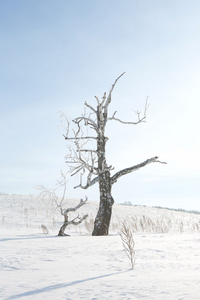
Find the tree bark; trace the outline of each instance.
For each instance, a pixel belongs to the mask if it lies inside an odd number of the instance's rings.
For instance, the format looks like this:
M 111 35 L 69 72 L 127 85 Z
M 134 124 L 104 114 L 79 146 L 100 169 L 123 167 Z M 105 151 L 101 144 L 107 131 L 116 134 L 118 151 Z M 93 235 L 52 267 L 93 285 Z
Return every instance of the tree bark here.
M 114 202 L 114 200 L 111 194 L 111 182 L 110 173 L 111 172 L 107 171 L 100 176 L 99 181 L 100 199 L 100 203 L 99 208 L 94 224 L 94 229 L 92 234 L 93 236 L 108 235 L 109 233 L 109 228 L 112 212 L 112 206 Z
M 106 162 L 105 149 L 107 139 L 104 134 L 107 120 L 107 113 L 104 108 L 104 112 L 103 114 L 102 104 L 97 107 L 97 116 L 98 132 L 97 145 L 98 161 L 99 183 L 100 201 L 99 208 L 94 224 L 94 229 L 92 234 L 93 236 L 108 235 L 109 231 L 109 227 L 112 213 L 112 207 L 114 200 L 111 194 L 111 188 L 112 186 L 110 172 Z

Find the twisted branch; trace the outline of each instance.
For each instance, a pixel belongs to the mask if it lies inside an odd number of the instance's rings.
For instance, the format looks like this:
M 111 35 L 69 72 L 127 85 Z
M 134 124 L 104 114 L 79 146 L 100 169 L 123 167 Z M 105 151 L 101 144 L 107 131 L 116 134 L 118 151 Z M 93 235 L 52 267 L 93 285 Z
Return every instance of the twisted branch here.
M 121 170 L 111 177 L 111 183 L 113 184 L 122 176 L 128 174 L 141 168 L 146 166 L 147 165 L 151 163 L 157 162 L 161 163 L 166 164 L 166 162 L 161 162 L 158 160 L 158 156 L 157 156 L 150 158 L 143 162 L 134 166 L 127 168 Z

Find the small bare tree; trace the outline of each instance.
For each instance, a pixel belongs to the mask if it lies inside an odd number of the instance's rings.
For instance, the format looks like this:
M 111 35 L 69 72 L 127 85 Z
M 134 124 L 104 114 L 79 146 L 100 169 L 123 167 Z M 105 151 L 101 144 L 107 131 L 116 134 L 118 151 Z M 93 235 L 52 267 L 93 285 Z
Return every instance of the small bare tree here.
M 64 222 L 59 231 L 58 235 L 61 236 L 66 236 L 65 231 L 65 230 L 67 226 L 72 224 L 73 225 L 78 225 L 89 216 L 87 215 L 82 216 L 84 217 L 79 217 L 79 215 L 73 219 L 71 220 L 69 220 L 68 214 L 69 212 L 73 212 L 77 210 L 83 205 L 86 203 L 87 200 L 87 196 L 85 200 L 83 200 L 81 199 L 79 204 L 76 207 L 72 208 L 63 209 L 61 206 L 60 209 L 61 213 L 64 217 Z
M 119 234 L 121 238 L 122 242 L 125 252 L 129 259 L 130 260 L 131 268 L 134 269 L 135 259 L 135 249 L 134 251 L 135 243 L 133 237 L 133 236 L 132 232 L 130 228 L 125 221 L 120 223 L 122 224 L 121 226 Z
M 68 235 L 64 233 L 68 225 L 78 225 L 88 217 L 88 215 L 87 214 L 82 217 L 81 218 L 78 214 L 74 219 L 70 220 L 68 214 L 71 212 L 77 211 L 78 209 L 86 203 L 88 199 L 83 200 L 81 199 L 79 204 L 75 207 L 71 208 L 65 208 L 66 206 L 66 188 L 67 186 L 66 175 L 61 172 L 61 178 L 57 183 L 56 188 L 52 189 L 53 190 L 48 189 L 43 186 L 38 186 L 37 188 L 41 190 L 40 194 L 39 195 L 40 198 L 47 198 L 52 202 L 53 202 L 55 206 L 55 210 L 59 210 L 61 214 L 64 218 L 64 222 L 59 231 L 58 236 L 66 236 Z M 64 189 L 63 190 L 62 196 L 61 198 L 57 195 L 56 191 L 60 188 Z
M 116 117 L 116 111 L 110 117 L 108 114 L 108 109 L 112 99 L 112 93 L 118 80 L 123 76 L 124 72 L 116 79 L 107 96 L 105 92 L 101 100 L 96 96 L 97 105 L 96 109 L 85 101 L 85 111 L 83 115 L 76 118 L 73 121 L 76 127 L 70 131 L 70 123 L 64 114 L 60 115 L 65 118 L 67 126 L 65 126 L 66 132 L 64 136 L 68 142 L 73 141 L 75 146 L 69 146 L 69 151 L 66 157 L 66 162 L 69 166 L 70 164 L 71 176 L 80 173 L 80 184 L 74 188 L 79 187 L 83 189 L 86 189 L 97 183 L 99 184 L 100 200 L 99 208 L 94 225 L 93 235 L 108 235 L 112 211 L 114 200 L 111 193 L 112 186 L 120 177 L 130 173 L 155 162 L 159 162 L 158 157 L 155 156 L 138 164 L 121 170 L 113 175 L 111 175 L 111 171 L 115 168 L 107 164 L 106 155 L 106 144 L 108 139 L 105 135 L 105 131 L 108 121 L 114 121 L 122 123 L 122 124 L 135 125 L 145 122 L 148 105 L 147 100 L 146 102 L 143 115 L 137 111 L 137 120 L 134 122 L 126 122 Z M 86 179 L 84 183 L 82 178 L 84 174 Z M 87 148 L 85 146 L 87 142 Z

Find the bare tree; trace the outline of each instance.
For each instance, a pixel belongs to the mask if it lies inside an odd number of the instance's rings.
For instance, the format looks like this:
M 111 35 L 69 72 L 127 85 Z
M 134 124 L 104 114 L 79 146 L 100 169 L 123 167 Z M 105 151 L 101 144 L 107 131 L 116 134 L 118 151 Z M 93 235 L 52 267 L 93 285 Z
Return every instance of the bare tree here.
M 70 129 L 71 124 L 66 117 L 62 114 L 67 122 L 66 131 L 65 138 L 68 142 L 72 141 L 74 142 L 73 146 L 69 146 L 69 152 L 66 157 L 66 163 L 70 166 L 71 176 L 80 173 L 80 184 L 74 188 L 79 187 L 83 189 L 86 189 L 97 183 L 99 184 L 100 200 L 99 209 L 95 221 L 92 235 L 108 235 L 112 211 L 114 200 L 111 193 L 112 185 L 122 176 L 137 170 L 152 163 L 159 161 L 157 156 L 148 159 L 141 163 L 121 170 L 113 175 L 111 175 L 111 172 L 114 168 L 108 165 L 106 159 L 106 144 L 108 139 L 105 135 L 106 126 L 108 121 L 115 121 L 124 124 L 136 125 L 140 123 L 145 122 L 148 105 L 147 100 L 146 102 L 143 115 L 137 111 L 137 120 L 134 122 L 126 122 L 116 117 L 116 111 L 110 117 L 108 114 L 108 109 L 112 99 L 112 93 L 118 80 L 125 74 L 123 72 L 115 81 L 110 90 L 107 96 L 105 92 L 101 100 L 95 96 L 97 103 L 97 107 L 95 108 L 86 102 L 84 114 L 78 117 L 73 120 L 76 129 Z M 85 178 L 85 182 L 83 184 L 83 178 Z
M 64 217 L 64 222 L 59 231 L 58 236 L 66 236 L 65 231 L 65 230 L 67 226 L 72 224 L 73 225 L 78 225 L 84 220 L 88 217 L 88 215 L 84 215 L 83 217 L 78 216 L 71 220 L 69 220 L 68 214 L 69 212 L 73 212 L 77 210 L 83 205 L 86 203 L 87 199 L 87 196 L 85 200 L 83 200 L 81 199 L 79 204 L 76 207 L 72 208 L 63 209 L 61 206 L 60 209 L 61 213 Z
M 55 210 L 59 210 L 61 215 L 64 217 L 64 221 L 59 231 L 58 236 L 66 236 L 68 235 L 64 233 L 68 225 L 78 225 L 89 216 L 87 214 L 82 217 L 79 216 L 79 215 L 74 218 L 70 220 L 68 214 L 71 212 L 77 211 L 78 209 L 86 203 L 88 199 L 83 200 L 81 199 L 79 204 L 77 206 L 70 208 L 66 208 L 66 188 L 67 186 L 66 175 L 61 172 L 61 178 L 57 183 L 56 188 L 52 189 L 53 190 L 48 189 L 43 186 L 38 186 L 37 188 L 41 191 L 39 195 L 39 197 L 45 199 L 43 198 L 49 199 L 50 202 L 55 206 Z M 62 188 L 62 197 L 59 197 L 56 192 L 59 188 Z

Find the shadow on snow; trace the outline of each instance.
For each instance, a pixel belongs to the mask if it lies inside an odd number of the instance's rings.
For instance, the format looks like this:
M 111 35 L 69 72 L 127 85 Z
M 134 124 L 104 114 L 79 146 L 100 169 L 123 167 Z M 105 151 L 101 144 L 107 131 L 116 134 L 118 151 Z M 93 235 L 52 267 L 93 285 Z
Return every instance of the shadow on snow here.
M 49 286 L 43 288 L 30 291 L 24 293 L 11 296 L 5 299 L 8 300 L 17 299 L 23 297 L 35 295 L 40 294 L 46 292 L 50 292 L 59 289 L 74 285 L 81 283 L 82 283 L 98 279 L 108 277 L 115 275 L 121 274 L 124 273 L 131 271 L 129 270 L 121 272 L 120 272 L 104 275 L 93 277 L 81 280 L 74 281 L 67 283 L 62 283 Z
M 32 236 L 23 236 L 25 235 L 17 237 L 11 238 L 4 238 L 0 239 L 0 242 L 12 241 L 17 240 L 25 240 L 38 239 L 42 239 L 55 238 L 59 238 L 59 236 L 58 235 L 54 236 L 40 236 L 36 235 Z

